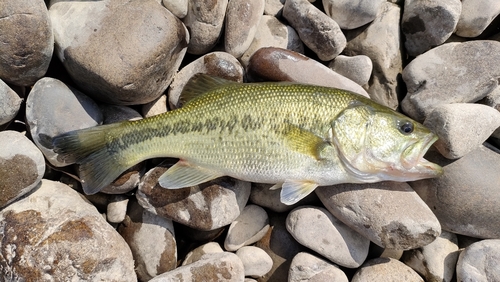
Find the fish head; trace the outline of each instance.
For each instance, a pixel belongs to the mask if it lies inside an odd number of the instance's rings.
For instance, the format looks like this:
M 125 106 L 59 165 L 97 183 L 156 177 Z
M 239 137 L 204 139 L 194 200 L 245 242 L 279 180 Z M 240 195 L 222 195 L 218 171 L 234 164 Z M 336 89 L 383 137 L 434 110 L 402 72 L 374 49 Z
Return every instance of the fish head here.
M 437 177 L 443 173 L 441 167 L 424 159 L 424 155 L 430 147 L 438 138 L 435 134 L 421 124 L 403 115 L 388 108 L 379 105 L 353 104 L 338 115 L 332 126 L 332 140 L 338 151 L 340 159 L 346 169 L 353 177 L 362 182 L 372 182 L 388 180 L 397 181 L 410 181 L 427 178 Z

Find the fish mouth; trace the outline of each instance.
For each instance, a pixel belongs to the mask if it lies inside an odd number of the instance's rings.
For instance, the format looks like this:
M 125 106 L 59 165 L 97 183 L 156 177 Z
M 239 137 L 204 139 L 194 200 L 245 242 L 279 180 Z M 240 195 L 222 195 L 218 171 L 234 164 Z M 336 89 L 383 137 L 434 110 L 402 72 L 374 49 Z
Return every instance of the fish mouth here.
M 425 139 L 420 142 L 417 142 L 411 145 L 404 151 L 403 155 L 408 156 L 416 156 L 414 157 L 403 157 L 402 160 L 403 167 L 408 170 L 408 173 L 412 175 L 415 180 L 419 179 L 436 177 L 442 175 L 443 171 L 442 167 L 425 159 L 424 156 L 429 149 L 438 139 L 438 138 L 435 134 L 431 133 Z M 414 152 L 418 150 L 418 153 Z

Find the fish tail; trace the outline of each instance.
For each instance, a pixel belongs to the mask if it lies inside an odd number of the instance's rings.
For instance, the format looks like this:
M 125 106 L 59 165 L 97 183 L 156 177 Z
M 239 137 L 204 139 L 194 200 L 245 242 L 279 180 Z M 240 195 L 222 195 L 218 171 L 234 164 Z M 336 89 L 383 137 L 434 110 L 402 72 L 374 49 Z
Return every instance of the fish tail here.
M 130 166 L 123 161 L 124 157 L 120 151 L 109 144 L 117 137 L 114 130 L 122 124 L 120 123 L 113 124 L 100 126 L 68 132 L 53 138 L 52 143 L 55 152 L 59 155 L 59 159 L 67 163 L 75 163 L 79 164 L 79 173 L 83 189 L 86 194 L 94 194 L 98 192 L 108 185 Z

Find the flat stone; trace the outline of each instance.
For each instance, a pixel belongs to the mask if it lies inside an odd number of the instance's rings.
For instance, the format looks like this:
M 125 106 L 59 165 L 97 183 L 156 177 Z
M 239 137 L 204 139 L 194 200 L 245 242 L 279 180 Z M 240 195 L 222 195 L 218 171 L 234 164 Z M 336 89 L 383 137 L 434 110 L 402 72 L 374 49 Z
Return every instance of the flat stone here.
M 190 264 L 200 260 L 205 254 L 221 253 L 225 252 L 224 251 L 217 242 L 210 242 L 196 248 L 188 253 L 182 263 L 182 266 Z
M 343 184 L 317 188 L 316 193 L 327 209 L 337 218 L 379 246 L 392 249 L 405 250 L 417 248 L 429 244 L 437 238 L 441 231 L 440 222 L 425 203 L 412 189 L 406 182 L 380 182 L 369 184 Z
M 375 19 L 380 8 L 385 1 L 381 0 L 364 1 L 362 0 L 340 0 L 342 1 L 334 0 L 323 0 L 323 6 L 326 14 L 337 22 L 341 29 L 354 29 L 369 23 Z
M 175 269 L 177 265 L 177 249 L 174 228 L 172 221 L 153 214 L 143 209 L 136 201 L 132 200 L 126 217 L 122 224 L 119 226 L 118 230 L 132 250 L 137 275 L 140 281 L 147 281 L 158 275 L 166 272 Z
M 342 55 L 338 55 L 333 61 L 331 61 L 328 67 L 337 73 L 352 80 L 353 81 L 362 86 L 368 83 L 372 73 L 373 67 L 372 61 L 368 56 L 362 55 L 355 56 L 351 57 Z
M 342 52 L 346 45 L 346 39 L 339 26 L 337 23 L 314 6 L 308 0 L 286 0 L 283 10 L 283 16 L 297 32 L 304 44 L 317 54 L 320 59 L 324 61 L 330 61 Z
M 0 43 L 0 55 L 0 78 L 5 81 L 16 85 L 27 86 L 33 85 L 37 80 L 44 76 L 49 66 L 54 48 L 54 38 L 50 21 L 46 6 L 43 0 L 4 0 L 0 12 Z
M 500 71 L 500 57 L 494 55 L 500 52 L 500 42 L 483 40 L 460 43 L 447 43 L 432 49 L 414 59 L 404 70 L 402 76 L 407 88 L 408 92 L 401 105 L 405 113 L 416 120 L 422 122 L 433 109 L 439 105 L 455 103 L 470 103 L 480 100 L 494 91 L 499 87 L 497 78 Z
M 345 273 L 336 265 L 306 252 L 300 252 L 292 260 L 288 277 L 288 282 L 301 282 L 305 281 L 312 282 L 332 281 L 341 282 L 347 282 L 349 281 Z
M 409 282 L 424 282 L 424 280 L 414 271 L 409 267 L 397 260 L 389 258 L 378 258 L 367 261 L 358 270 L 352 278 L 351 282 L 398 282 L 402 281 Z
M 311 193 L 303 199 L 296 203 L 292 205 L 287 205 L 281 202 L 281 195 L 280 197 L 281 190 L 279 189 L 269 190 L 273 186 L 272 184 L 252 183 L 252 187 L 250 197 L 250 202 L 275 212 L 284 212 L 292 210 L 297 207 L 303 205 L 307 205 L 315 203 L 319 201 L 315 193 Z
M 409 182 L 412 187 L 431 209 L 438 219 L 443 229 L 455 233 L 480 238 L 500 238 L 500 222 L 497 217 L 500 212 L 500 192 L 498 188 L 500 181 L 500 153 L 484 146 L 479 147 L 458 160 L 451 161 L 443 157 L 438 152 L 430 153 L 425 157 L 430 161 L 443 166 L 444 174 L 438 178 Z
M 398 97 L 403 93 L 400 93 L 400 78 L 402 70 L 401 42 L 400 19 L 401 10 L 399 6 L 388 2 L 384 2 L 375 20 L 365 28 L 345 32 L 348 41 L 345 49 L 343 53 L 348 56 L 365 55 L 369 57 L 373 64 L 373 73 L 366 89 L 374 101 L 394 109 L 398 108 Z
M 34 189 L 40 183 L 45 171 L 45 160 L 42 154 L 32 141 L 27 138 L 24 134 L 14 131 L 6 130 L 8 131 L 0 131 L 0 208 L 2 208 Z
M 13 90 L 4 82 L 0 78 L 0 126 L 7 124 L 15 118 L 18 113 L 21 106 L 22 100 L 17 93 Z
M 459 19 L 456 30 L 456 34 L 462 37 L 476 37 L 480 35 L 500 13 L 500 2 L 493 0 L 462 0 L 462 12 Z
M 463 250 L 459 257 L 456 269 L 457 277 L 457 281 L 500 281 L 500 240 L 496 239 L 497 240 L 482 240 L 471 245 Z
M 496 129 L 500 127 L 500 112 L 493 108 L 485 105 L 465 103 L 455 103 L 437 106 L 425 119 L 424 124 L 427 127 L 437 135 L 440 139 L 434 145 L 444 157 L 451 159 L 456 159 L 462 157 L 479 146 L 489 138 Z
M 162 2 L 165 7 L 177 17 L 181 19 L 185 17 L 187 15 L 188 9 L 188 0 L 163 0 Z
M 224 242 L 224 248 L 228 251 L 235 251 L 244 246 L 250 245 L 260 240 L 267 232 L 270 227 L 269 224 L 269 219 L 265 210 L 259 206 L 255 205 L 247 205 L 238 217 L 231 224 Z
M 288 216 L 286 223 L 287 229 L 299 243 L 315 251 L 336 264 L 346 267 L 353 268 L 359 267 L 367 258 L 370 241 L 353 230 L 337 219 L 324 208 L 309 206 L 302 206 L 291 211 Z
M 264 276 L 267 273 L 272 269 L 273 263 L 271 258 L 265 251 L 260 248 L 252 246 L 244 246 L 236 251 L 236 255 L 240 258 L 243 264 L 245 271 L 245 276 L 248 276 L 256 278 Z
M 0 263 L 3 267 L 3 277 L 8 277 L 8 281 L 71 281 L 80 280 L 89 281 L 97 279 L 103 281 L 138 281 L 134 271 L 134 262 L 130 249 L 120 235 L 105 220 L 94 207 L 86 201 L 75 191 L 62 183 L 46 180 L 42 180 L 41 184 L 36 191 L 0 211 L 0 217 L 2 236 L 0 243 Z
M 185 54 L 189 38 L 186 28 L 180 20 L 154 0 L 134 0 L 125 2 L 118 0 L 105 0 L 101 1 L 52 1 L 49 12 L 54 29 L 57 54 L 74 82 L 91 97 L 110 104 L 131 105 L 148 103 L 161 96 L 170 83 Z

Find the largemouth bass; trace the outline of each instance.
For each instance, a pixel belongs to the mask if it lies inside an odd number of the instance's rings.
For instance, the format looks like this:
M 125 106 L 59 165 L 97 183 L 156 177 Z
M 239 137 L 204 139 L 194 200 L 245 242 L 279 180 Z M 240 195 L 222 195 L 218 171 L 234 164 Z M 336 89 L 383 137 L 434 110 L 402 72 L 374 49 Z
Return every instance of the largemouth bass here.
M 420 124 L 401 114 L 359 95 L 343 90 L 285 82 L 238 83 L 204 75 L 196 75 L 188 82 L 181 95 L 183 107 L 152 117 L 136 121 L 129 121 L 74 131 L 53 138 L 54 151 L 65 161 L 78 163 L 84 192 L 88 194 L 96 193 L 109 184 L 128 168 L 146 159 L 161 157 L 179 158 L 178 162 L 159 178 L 159 184 L 165 188 L 174 189 L 192 186 L 223 176 L 229 176 L 245 181 L 274 184 L 274 188 L 281 188 L 281 201 L 289 205 L 294 204 L 320 186 L 344 183 L 365 183 L 389 180 L 396 181 L 408 181 L 439 176 L 443 168 L 424 159 L 424 154 L 438 137 Z

